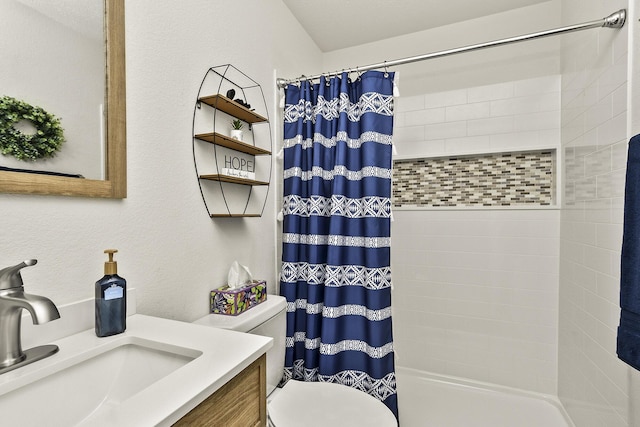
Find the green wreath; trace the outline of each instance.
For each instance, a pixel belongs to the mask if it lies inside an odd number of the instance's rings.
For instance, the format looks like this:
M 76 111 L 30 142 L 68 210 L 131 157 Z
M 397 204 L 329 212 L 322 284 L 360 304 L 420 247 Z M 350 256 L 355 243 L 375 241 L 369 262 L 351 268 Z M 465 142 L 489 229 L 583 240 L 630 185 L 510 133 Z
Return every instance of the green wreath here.
M 4 155 L 11 155 L 20 160 L 29 161 L 34 161 L 41 158 L 54 157 L 56 153 L 65 140 L 59 118 L 36 106 L 32 106 L 24 102 L 8 96 L 2 96 L 0 100 L 0 152 Z M 14 125 L 22 120 L 30 121 L 36 128 L 35 134 L 26 134 L 16 129 Z

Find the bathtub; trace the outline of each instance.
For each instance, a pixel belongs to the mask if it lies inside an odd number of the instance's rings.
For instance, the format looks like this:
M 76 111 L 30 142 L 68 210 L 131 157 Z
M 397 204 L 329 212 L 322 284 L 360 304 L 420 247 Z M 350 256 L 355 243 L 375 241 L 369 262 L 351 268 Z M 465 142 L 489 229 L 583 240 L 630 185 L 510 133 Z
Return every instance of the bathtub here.
M 571 427 L 575 427 L 557 398 L 552 396 L 462 379 L 437 375 L 402 367 L 396 367 L 397 389 L 398 394 L 400 427 Z

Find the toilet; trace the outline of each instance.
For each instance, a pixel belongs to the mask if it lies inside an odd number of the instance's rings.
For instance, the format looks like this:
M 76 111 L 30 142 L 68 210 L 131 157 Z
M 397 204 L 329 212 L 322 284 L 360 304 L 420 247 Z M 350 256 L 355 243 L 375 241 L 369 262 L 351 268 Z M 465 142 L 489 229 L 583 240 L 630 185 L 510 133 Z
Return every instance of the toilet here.
M 216 314 L 208 314 L 193 323 L 209 326 L 271 337 L 274 341 L 274 345 L 267 353 L 267 407 L 269 419 L 268 426 L 281 427 L 317 427 L 324 426 L 339 427 L 343 426 L 356 427 L 397 427 L 397 421 L 392 412 L 379 400 L 361 391 L 344 385 L 324 382 L 307 382 L 290 380 L 281 388 L 276 387 L 283 375 L 284 367 L 286 323 L 286 301 L 284 297 L 276 295 L 268 295 L 267 300 L 255 307 L 237 316 L 227 316 Z

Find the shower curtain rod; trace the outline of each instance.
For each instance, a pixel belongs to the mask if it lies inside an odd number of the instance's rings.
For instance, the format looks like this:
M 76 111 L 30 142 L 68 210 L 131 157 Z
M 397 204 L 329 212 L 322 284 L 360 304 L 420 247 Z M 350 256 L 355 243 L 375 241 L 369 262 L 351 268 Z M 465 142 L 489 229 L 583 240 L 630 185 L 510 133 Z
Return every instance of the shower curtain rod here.
M 626 20 L 626 9 L 622 9 L 602 19 L 534 33 L 523 35 L 482 43 L 406 58 L 383 62 L 355 68 L 345 69 L 338 71 L 319 74 L 308 77 L 303 75 L 297 78 L 291 79 L 286 79 L 280 78 L 276 79 L 277 87 L 283 88 L 292 83 L 296 83 L 307 80 L 316 80 L 323 76 L 327 77 L 340 75 L 344 72 L 362 72 L 375 69 L 379 69 L 421 61 L 461 53 L 518 42 L 523 41 L 541 38 L 554 35 L 562 34 L 599 27 L 616 28 L 622 28 Z

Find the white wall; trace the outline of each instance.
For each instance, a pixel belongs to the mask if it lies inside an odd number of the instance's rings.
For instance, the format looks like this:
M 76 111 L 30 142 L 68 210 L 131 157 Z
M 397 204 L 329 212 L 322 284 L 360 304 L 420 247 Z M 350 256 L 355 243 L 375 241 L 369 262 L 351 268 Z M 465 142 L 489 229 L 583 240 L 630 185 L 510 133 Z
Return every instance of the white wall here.
M 274 109 L 274 68 L 286 75 L 296 75 L 319 67 L 320 53 L 280 1 L 260 2 L 245 0 L 193 0 L 188 5 L 168 0 L 126 1 L 127 126 L 128 142 L 128 197 L 123 200 L 107 200 L 0 194 L 2 218 L 0 225 L 0 266 L 12 265 L 28 258 L 38 258 L 38 264 L 23 271 L 26 291 L 50 297 L 59 305 L 93 296 L 93 283 L 103 275 L 103 248 L 118 247 L 119 273 L 138 291 L 139 313 L 190 321 L 208 313 L 208 290 L 225 282 L 228 268 L 234 259 L 249 266 L 256 277 L 267 279 L 273 293 L 276 278 L 274 237 L 275 227 L 273 193 L 262 218 L 213 220 L 208 217 L 201 198 L 193 164 L 191 131 L 194 103 L 205 71 L 212 66 L 231 63 L 262 84 L 269 107 Z M 271 109 L 274 132 L 279 132 L 278 120 Z M 297 55 L 285 55 L 293 50 Z
M 556 377 L 558 212 L 522 210 L 453 211 L 440 210 L 436 211 L 396 211 L 392 230 L 394 242 L 392 260 L 394 291 L 394 333 L 399 365 L 441 374 L 457 376 L 551 394 L 555 393 Z
M 396 158 L 419 156 L 444 156 L 543 148 L 558 149 L 560 140 L 560 75 L 554 75 L 511 81 L 504 80 L 500 83 L 410 96 L 402 96 L 396 99 L 394 122 L 394 142 L 397 152 Z
M 426 210 L 394 210 L 392 259 L 395 345 L 401 366 L 442 374 L 457 376 L 551 394 L 556 394 L 557 370 L 557 318 L 559 211 L 555 209 L 454 209 L 435 208 Z M 490 85 L 398 98 L 394 142 L 400 156 L 438 156 L 542 148 L 559 148 L 560 80 L 558 74 Z
M 628 79 L 627 77 L 629 28 L 637 26 L 638 18 L 636 10 L 622 30 L 601 29 L 568 35 L 563 39 L 562 58 L 562 141 L 565 161 L 563 171 L 565 197 L 561 217 L 559 364 L 559 396 L 577 427 L 619 427 L 640 425 L 640 420 L 630 418 L 631 409 L 639 401 L 630 397 L 629 380 L 638 374 L 616 358 L 616 332 L 619 316 L 619 274 L 623 211 L 624 179 L 629 117 L 627 106 Z M 565 24 L 592 20 L 629 6 L 625 0 L 598 1 L 594 0 L 562 0 L 562 16 Z
M 420 55 L 558 27 L 560 22 L 559 13 L 559 0 L 551 0 L 539 4 L 497 14 L 380 41 L 351 48 L 328 52 L 323 55 L 323 71 L 336 70 Z M 413 95 L 471 87 L 548 75 L 557 74 L 559 69 L 558 47 L 560 41 L 555 37 L 492 48 L 405 65 L 398 68 L 400 72 L 400 92 L 402 96 Z

